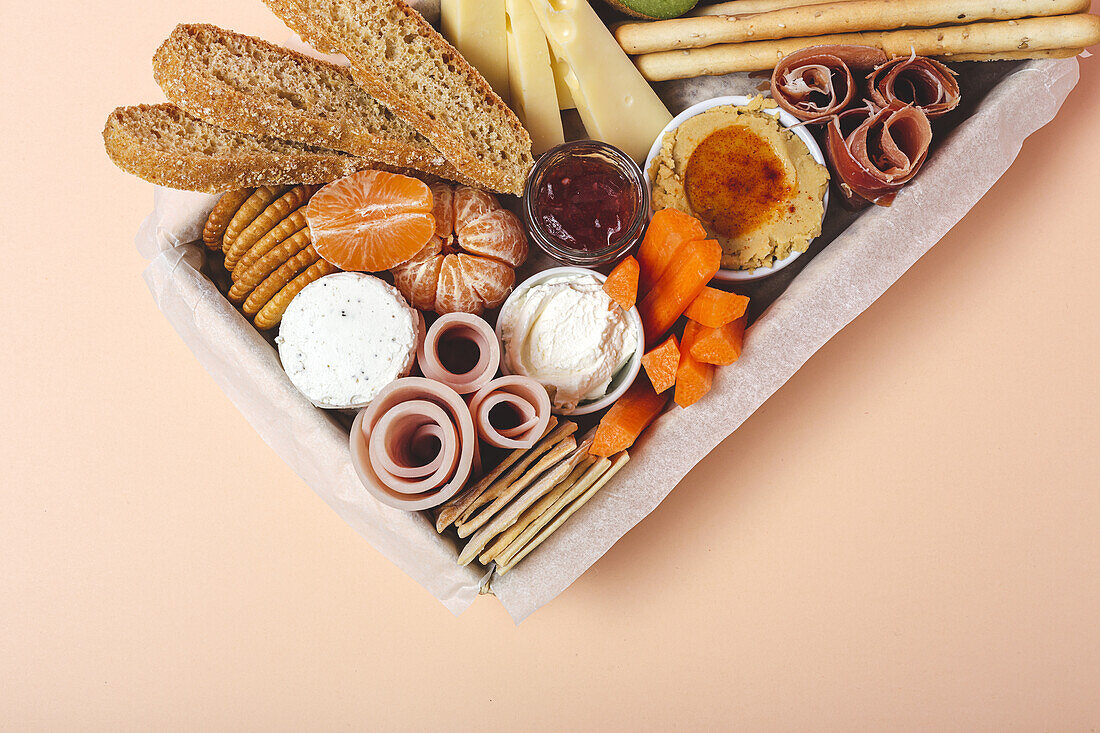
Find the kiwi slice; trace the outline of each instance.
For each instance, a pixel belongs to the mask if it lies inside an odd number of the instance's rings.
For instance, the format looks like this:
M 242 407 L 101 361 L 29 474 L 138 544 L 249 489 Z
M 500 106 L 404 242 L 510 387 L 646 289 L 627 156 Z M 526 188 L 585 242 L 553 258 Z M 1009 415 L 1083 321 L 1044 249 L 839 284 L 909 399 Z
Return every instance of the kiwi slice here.
M 698 0 L 603 0 L 611 7 L 621 12 L 634 17 L 648 19 L 668 19 L 678 17 L 688 12 L 697 4 Z

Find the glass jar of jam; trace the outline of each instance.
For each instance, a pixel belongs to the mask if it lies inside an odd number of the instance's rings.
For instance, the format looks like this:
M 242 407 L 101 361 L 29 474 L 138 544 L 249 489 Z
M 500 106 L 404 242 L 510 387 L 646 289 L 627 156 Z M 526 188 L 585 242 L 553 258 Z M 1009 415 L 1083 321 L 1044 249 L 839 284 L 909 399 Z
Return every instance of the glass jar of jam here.
M 649 193 L 643 173 L 636 163 L 616 147 L 595 140 L 580 140 L 562 144 L 544 153 L 535 164 L 527 180 L 523 202 L 524 219 L 529 234 L 539 247 L 558 261 L 574 266 L 597 267 L 617 260 L 626 254 L 642 238 L 649 215 Z

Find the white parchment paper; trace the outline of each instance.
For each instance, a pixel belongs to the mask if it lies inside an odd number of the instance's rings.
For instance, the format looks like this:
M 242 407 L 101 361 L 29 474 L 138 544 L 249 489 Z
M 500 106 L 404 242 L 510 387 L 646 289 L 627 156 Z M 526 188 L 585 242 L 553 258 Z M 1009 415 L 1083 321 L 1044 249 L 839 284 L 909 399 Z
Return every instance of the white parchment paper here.
M 484 585 L 491 589 L 517 623 L 562 592 L 630 529 L 652 511 L 696 463 L 727 437 L 836 333 L 869 306 L 957 222 L 1011 165 L 1027 136 L 1051 120 L 1078 79 L 1076 59 L 1026 62 L 1012 67 L 988 65 L 985 98 L 943 139 L 917 179 L 900 194 L 892 207 L 871 209 L 858 217 L 834 217 L 835 238 L 825 236 L 804 265 L 768 279 L 757 294 L 772 304 L 752 325 L 741 361 L 717 372 L 713 390 L 689 411 L 674 408 L 660 418 L 631 452 L 634 459 L 599 494 L 535 552 L 504 577 L 485 578 L 482 571 L 456 566 L 457 549 L 449 540 L 436 534 L 427 518 L 382 506 L 363 490 L 350 464 L 346 427 L 299 395 L 282 371 L 275 351 L 202 275 L 201 224 L 217 197 L 157 189 L 154 209 L 137 235 L 137 247 L 151 261 L 144 275 L 157 304 L 192 351 L 267 443 L 346 521 L 372 545 L 457 614 L 470 605 Z M 751 80 L 722 78 L 660 90 L 674 112 L 701 98 L 742 91 Z

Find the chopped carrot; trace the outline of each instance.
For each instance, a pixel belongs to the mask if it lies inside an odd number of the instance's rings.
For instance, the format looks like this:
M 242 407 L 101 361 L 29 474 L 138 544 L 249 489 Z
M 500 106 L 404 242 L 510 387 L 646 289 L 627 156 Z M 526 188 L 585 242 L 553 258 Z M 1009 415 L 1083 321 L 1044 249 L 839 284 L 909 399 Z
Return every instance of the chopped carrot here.
M 743 315 L 727 324 L 717 328 L 702 327 L 702 331 L 695 339 L 690 347 L 690 352 L 693 358 L 704 363 L 721 366 L 725 366 L 733 363 L 739 359 L 742 350 L 747 317 Z
M 638 258 L 640 266 L 640 285 L 642 293 L 646 293 L 655 285 L 678 250 L 685 242 L 706 239 L 706 231 L 697 219 L 675 209 L 663 209 L 653 215 L 638 251 Z
M 601 420 L 597 428 L 589 454 L 600 457 L 609 457 L 623 450 L 630 448 L 641 434 L 663 410 L 668 401 L 668 395 L 660 395 L 655 392 L 648 379 L 638 377 L 627 391 L 612 406 Z
M 656 392 L 661 393 L 675 385 L 676 374 L 680 359 L 680 348 L 676 337 L 673 333 L 665 342 L 646 353 L 642 358 L 641 362 Z
M 693 357 L 691 352 L 697 340 L 701 337 L 704 327 L 692 321 L 688 321 L 683 335 L 680 362 L 676 373 L 675 402 L 684 409 L 699 401 L 711 388 L 715 369 L 713 365 L 702 362 Z
M 639 308 L 648 345 L 658 343 L 717 272 L 720 266 L 722 251 L 720 245 L 715 240 L 698 240 L 684 243 L 677 254 L 675 262 L 671 263 L 661 277 L 640 303 Z
M 640 270 L 639 262 L 632 256 L 628 256 L 614 268 L 608 276 L 603 287 L 604 291 L 624 310 L 629 310 L 634 307 L 637 299 Z
M 748 297 L 716 289 L 708 286 L 704 288 L 698 297 L 694 299 L 685 312 L 687 318 L 709 328 L 719 328 L 744 315 L 749 302 Z

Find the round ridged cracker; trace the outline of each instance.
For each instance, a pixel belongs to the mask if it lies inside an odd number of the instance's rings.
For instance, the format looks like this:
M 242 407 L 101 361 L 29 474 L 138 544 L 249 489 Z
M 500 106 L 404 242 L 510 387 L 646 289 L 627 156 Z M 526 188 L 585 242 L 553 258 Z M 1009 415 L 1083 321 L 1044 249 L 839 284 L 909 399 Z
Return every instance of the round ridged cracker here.
M 229 300 L 238 305 L 245 301 L 252 291 L 260 285 L 272 273 L 311 244 L 309 230 L 304 228 L 274 247 L 260 258 L 236 279 L 227 294 Z
M 280 290 L 257 314 L 254 319 L 255 326 L 261 330 L 268 330 L 277 326 L 290 303 L 305 286 L 323 277 L 341 271 L 336 266 L 323 259 L 319 259 Z
M 298 185 L 285 192 L 273 202 L 236 238 L 225 252 L 225 268 L 232 271 L 242 256 L 266 234 L 274 228 L 293 211 L 307 201 L 315 189 L 310 186 Z
M 310 244 L 296 255 L 290 258 L 271 274 L 248 296 L 242 307 L 243 312 L 249 316 L 255 316 L 272 298 L 279 291 L 297 276 L 321 258 Z
M 209 215 L 203 230 L 203 242 L 211 250 L 221 249 L 223 237 L 230 222 L 235 214 L 256 189 L 247 188 L 225 193 L 218 201 Z
M 304 207 L 300 207 L 292 213 L 264 236 L 238 260 L 231 274 L 231 278 L 236 281 L 261 258 L 277 246 L 307 227 Z
M 239 235 L 266 209 L 269 204 L 280 196 L 289 187 L 283 186 L 263 186 L 256 189 L 240 207 L 230 221 L 223 236 L 222 245 L 222 252 L 227 252 Z

